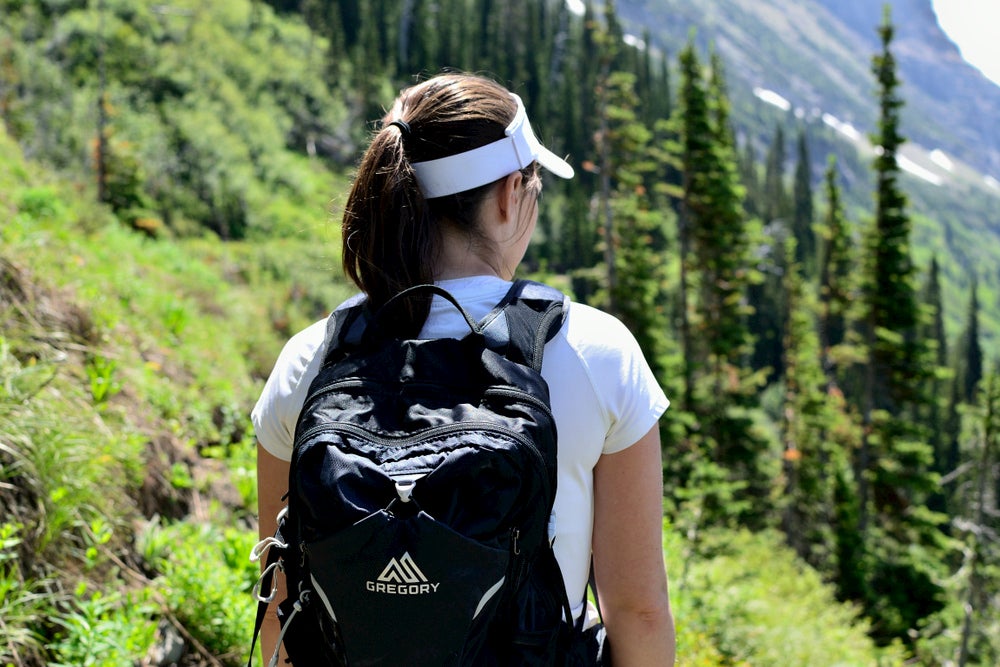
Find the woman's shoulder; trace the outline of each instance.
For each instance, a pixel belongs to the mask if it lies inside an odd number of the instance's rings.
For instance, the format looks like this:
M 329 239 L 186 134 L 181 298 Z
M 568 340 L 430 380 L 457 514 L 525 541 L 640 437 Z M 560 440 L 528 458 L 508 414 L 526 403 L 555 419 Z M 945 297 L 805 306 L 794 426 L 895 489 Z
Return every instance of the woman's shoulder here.
M 571 301 L 566 323 L 563 329 L 568 343 L 576 350 L 590 354 L 614 354 L 633 353 L 638 350 L 638 345 L 631 331 L 616 317 L 597 308 L 582 303 Z
M 317 321 L 296 333 L 287 340 L 275 364 L 274 373 L 280 375 L 290 384 L 297 384 L 315 359 L 322 354 L 322 349 L 325 343 L 326 331 L 326 318 Z

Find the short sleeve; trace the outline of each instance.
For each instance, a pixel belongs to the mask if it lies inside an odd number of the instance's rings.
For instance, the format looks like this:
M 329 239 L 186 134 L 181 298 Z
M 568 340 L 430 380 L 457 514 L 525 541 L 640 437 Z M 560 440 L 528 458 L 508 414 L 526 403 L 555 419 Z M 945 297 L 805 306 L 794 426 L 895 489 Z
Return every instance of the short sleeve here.
M 609 454 L 621 451 L 638 441 L 653 427 L 668 407 L 669 402 L 645 358 L 637 341 L 625 325 L 611 315 L 589 307 L 574 303 L 571 311 L 570 330 L 571 344 L 578 350 L 587 368 L 588 375 L 602 407 L 608 428 L 605 436 L 603 453 Z
M 326 326 L 325 320 L 317 322 L 294 336 L 286 343 L 266 383 L 259 399 L 251 413 L 251 418 L 257 439 L 263 448 L 276 457 L 283 460 L 291 460 L 295 426 L 310 384 L 317 374 L 322 360 Z

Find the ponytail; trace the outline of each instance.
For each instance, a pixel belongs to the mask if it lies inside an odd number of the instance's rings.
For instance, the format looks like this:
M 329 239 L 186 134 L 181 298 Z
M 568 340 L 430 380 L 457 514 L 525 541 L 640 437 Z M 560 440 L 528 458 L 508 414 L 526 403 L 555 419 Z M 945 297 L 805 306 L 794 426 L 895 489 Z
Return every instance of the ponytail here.
M 412 168 L 405 156 L 403 130 L 396 126 L 387 126 L 376 135 L 360 166 L 345 208 L 342 225 L 343 243 L 343 267 L 346 274 L 368 297 L 372 308 L 378 308 L 398 292 L 414 285 L 433 282 L 433 266 L 441 244 L 440 230 L 429 218 L 428 204 L 419 191 Z M 430 299 L 416 297 L 400 305 L 400 319 L 405 335 L 416 335 L 429 309 Z

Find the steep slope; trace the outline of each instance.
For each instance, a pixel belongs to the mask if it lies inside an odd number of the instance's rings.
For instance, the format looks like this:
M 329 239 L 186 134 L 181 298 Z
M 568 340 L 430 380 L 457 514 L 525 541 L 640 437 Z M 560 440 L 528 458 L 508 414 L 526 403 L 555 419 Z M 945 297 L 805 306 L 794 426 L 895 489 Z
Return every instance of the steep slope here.
M 653 43 L 674 52 L 695 28 L 698 43 L 715 47 L 725 59 L 735 94 L 756 88 L 772 89 L 807 114 L 826 112 L 868 133 L 874 126 L 877 112 L 872 97 L 874 86 L 869 69 L 870 56 L 879 48 L 876 28 L 881 21 L 883 3 L 866 0 L 707 0 L 695 4 L 681 0 L 621 0 L 618 11 L 634 26 L 649 26 Z M 893 47 L 903 84 L 900 92 L 907 102 L 902 117 L 910 140 L 929 149 L 939 149 L 994 179 L 1000 178 L 1000 131 L 993 120 L 1000 116 L 1000 88 L 961 58 L 958 49 L 941 30 L 929 0 L 889 0 L 897 32 Z
M 929 0 L 891 0 L 893 20 L 897 28 L 896 53 L 904 83 L 903 92 L 907 100 L 908 114 L 906 118 L 914 141 L 928 147 L 937 147 L 995 178 L 1000 178 L 1000 132 L 995 121 L 1000 115 L 1000 87 L 963 60 L 957 48 L 941 30 Z M 818 3 L 862 40 L 870 51 L 877 47 L 877 37 L 872 27 L 881 20 L 881 4 L 859 0 L 818 0 Z

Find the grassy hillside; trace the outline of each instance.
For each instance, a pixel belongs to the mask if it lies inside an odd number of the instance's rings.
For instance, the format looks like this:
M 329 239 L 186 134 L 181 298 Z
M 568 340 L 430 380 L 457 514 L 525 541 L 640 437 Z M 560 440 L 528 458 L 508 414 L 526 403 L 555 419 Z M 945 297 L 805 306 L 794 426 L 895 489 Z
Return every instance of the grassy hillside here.
M 300 20 L 276 17 L 264 3 L 241 0 L 214 3 L 180 0 L 169 4 L 107 0 L 101 4 L 28 2 L 16 11 L 6 12 L 0 31 L 1 62 L 0 111 L 8 127 L 29 156 L 39 156 L 54 167 L 80 173 L 97 172 L 99 131 L 103 122 L 107 201 L 123 220 L 153 233 L 184 235 L 209 230 L 224 238 L 308 236 L 312 231 L 308 221 L 323 219 L 331 188 L 329 173 L 307 155 L 350 163 L 366 128 L 356 117 L 355 92 L 328 84 L 322 56 L 327 45 Z
M 4 507 L 0 559 L 1 655 L 5 664 L 127 664 L 145 653 L 157 634 L 184 632 L 209 654 L 239 654 L 245 642 L 253 568 L 247 560 L 255 500 L 253 442 L 246 416 L 287 332 L 313 320 L 348 293 L 328 269 L 337 253 L 336 241 L 316 223 L 316 242 L 301 240 L 254 246 L 205 241 L 157 242 L 130 230 L 104 208 L 92 204 L 94 192 L 80 184 L 53 179 L 21 159 L 19 148 L 4 134 L 0 138 L 0 410 L 0 505 Z

